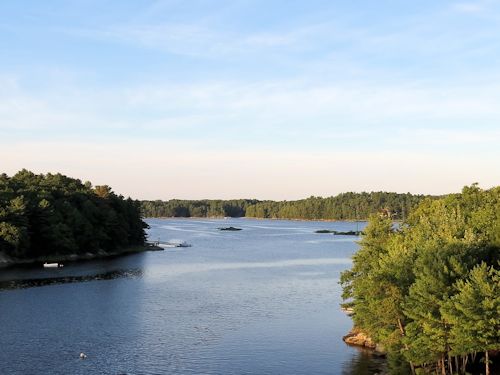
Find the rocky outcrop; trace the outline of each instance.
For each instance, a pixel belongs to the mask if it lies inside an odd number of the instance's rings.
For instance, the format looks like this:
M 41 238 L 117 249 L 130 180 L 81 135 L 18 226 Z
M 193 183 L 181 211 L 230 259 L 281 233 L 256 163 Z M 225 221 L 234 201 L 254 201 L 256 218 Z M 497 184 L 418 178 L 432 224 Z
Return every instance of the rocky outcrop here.
M 364 347 L 372 349 L 376 349 L 376 345 L 370 337 L 360 330 L 356 328 L 353 328 L 347 335 L 343 336 L 343 341 L 350 345 L 352 345 Z
M 354 315 L 354 311 L 353 307 L 341 307 L 341 310 L 349 316 L 350 316 Z
M 385 357 L 386 352 L 383 346 L 374 342 L 368 335 L 361 330 L 357 328 L 353 328 L 347 335 L 343 336 L 343 340 L 346 344 L 364 348 L 372 350 L 374 354 L 383 357 Z

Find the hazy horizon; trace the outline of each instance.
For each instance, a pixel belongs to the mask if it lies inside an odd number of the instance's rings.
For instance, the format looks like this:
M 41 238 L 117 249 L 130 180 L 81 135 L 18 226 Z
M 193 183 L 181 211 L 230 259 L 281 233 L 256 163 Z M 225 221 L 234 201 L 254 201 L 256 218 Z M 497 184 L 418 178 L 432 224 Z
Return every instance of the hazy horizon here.
M 438 195 L 457 192 L 476 181 L 485 189 L 500 184 L 500 85 L 499 2 L 488 0 L 404 3 L 360 1 L 355 4 L 336 1 L 190 1 L 165 0 L 140 2 L 54 1 L 49 3 L 33 1 L 0 3 L 0 171 L 11 175 L 24 167 L 37 173 L 58 172 L 98 185 L 108 184 L 118 193 L 138 199 L 217 199 L 244 198 L 292 200 L 315 196 L 330 196 L 349 191 L 390 191 Z
M 350 190 L 340 191 L 336 193 L 320 195 L 311 194 L 290 199 L 275 197 L 276 198 L 262 197 L 258 197 L 253 195 L 245 196 L 232 196 L 228 195 L 222 196 L 206 196 L 200 195 L 195 197 L 185 196 L 157 197 L 143 198 L 129 195 L 117 190 L 112 185 L 111 187 L 113 192 L 135 199 L 142 200 L 176 200 L 174 199 L 183 200 L 231 200 L 254 199 L 261 201 L 271 200 L 272 201 L 290 201 L 306 199 L 313 196 L 316 197 L 325 198 L 339 195 L 345 193 L 363 193 L 380 192 L 404 194 L 409 193 L 415 195 L 427 195 L 440 196 L 449 194 L 460 193 L 463 187 L 473 185 L 477 182 L 472 182 L 461 187 L 455 191 L 451 191 L 439 193 L 430 193 L 415 191 L 401 191 L 377 189 L 365 190 Z M 100 184 L 86 179 L 83 179 L 76 175 L 62 173 L 68 177 L 79 179 L 83 182 L 89 181 L 95 186 Z M 30 170 L 31 172 L 45 174 L 52 174 L 61 173 L 60 171 L 34 171 Z M 480 188 L 487 189 L 498 185 L 493 185 L 491 186 L 479 186 Z M 10 176 L 20 171 L 15 171 L 7 174 Z M 107 184 L 105 182 L 101 184 Z

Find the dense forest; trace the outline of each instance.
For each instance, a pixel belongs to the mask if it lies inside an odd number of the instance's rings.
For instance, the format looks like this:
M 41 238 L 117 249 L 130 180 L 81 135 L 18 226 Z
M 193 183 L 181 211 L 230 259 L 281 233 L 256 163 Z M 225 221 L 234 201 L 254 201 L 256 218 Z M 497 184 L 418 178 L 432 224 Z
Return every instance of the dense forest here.
M 156 200 L 154 201 L 142 201 L 141 204 L 143 216 L 148 217 L 241 217 L 245 216 L 248 207 L 256 204 L 258 200 L 248 200 L 244 199 L 236 200 L 180 200 L 175 199 L 167 201 Z
M 73 254 L 94 253 L 105 251 L 114 251 L 132 246 L 144 244 L 146 224 L 141 220 L 140 203 L 131 199 L 126 199 L 112 192 L 108 186 L 92 186 L 89 182 L 83 183 L 79 180 L 59 174 L 35 174 L 25 169 L 10 177 L 5 174 L 0 175 L 0 254 L 21 259 Z
M 311 197 L 306 199 L 294 201 L 263 201 L 243 199 L 239 200 L 194 200 L 142 201 L 142 211 L 144 216 L 149 217 L 241 217 L 264 218 L 300 219 L 315 220 L 360 220 L 367 219 L 370 215 L 383 210 L 390 214 L 393 219 L 405 219 L 413 208 L 427 197 L 422 195 L 403 194 L 382 192 L 372 192 L 370 193 L 345 193 L 332 197 L 323 198 L 319 197 Z
M 373 215 L 360 243 L 361 247 L 354 257 L 352 269 L 343 273 L 341 280 L 347 305 L 353 308 L 355 326 L 366 333 L 385 348 L 394 364 L 401 357 L 408 366 L 407 370 L 401 368 L 393 373 L 419 373 L 464 374 L 473 370 L 488 374 L 491 360 L 494 355 L 497 362 L 500 349 L 500 187 L 485 191 L 474 185 L 463 189 L 462 194 L 453 194 L 437 200 L 425 200 L 412 212 L 403 224 L 395 228 L 392 220 L 382 215 Z

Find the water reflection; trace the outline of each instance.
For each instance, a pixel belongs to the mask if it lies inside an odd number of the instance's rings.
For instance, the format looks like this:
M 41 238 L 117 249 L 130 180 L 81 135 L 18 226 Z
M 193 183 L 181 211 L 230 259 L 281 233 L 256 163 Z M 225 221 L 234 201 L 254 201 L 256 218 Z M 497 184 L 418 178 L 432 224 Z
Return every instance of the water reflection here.
M 116 270 L 104 273 L 76 276 L 64 276 L 58 277 L 42 278 L 7 280 L 0 281 L 0 290 L 10 290 L 44 286 L 51 285 L 84 282 L 103 280 L 108 280 L 120 278 L 139 278 L 143 276 L 143 269 L 129 269 L 127 270 Z
M 375 355 L 371 350 L 355 347 L 354 347 L 359 353 L 359 355 L 354 357 L 348 362 L 343 364 L 342 375 L 372 375 L 376 374 L 387 373 L 387 367 L 385 358 L 380 356 Z

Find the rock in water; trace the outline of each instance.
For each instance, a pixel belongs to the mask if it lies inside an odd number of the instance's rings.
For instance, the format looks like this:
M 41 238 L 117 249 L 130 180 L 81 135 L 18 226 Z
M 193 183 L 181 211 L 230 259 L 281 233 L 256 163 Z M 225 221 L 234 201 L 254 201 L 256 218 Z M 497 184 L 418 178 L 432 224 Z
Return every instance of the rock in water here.
M 357 329 L 352 329 L 347 335 L 343 337 L 343 341 L 350 345 L 365 347 L 369 348 L 374 349 L 376 348 L 376 344 L 374 343 L 370 337 L 369 337 L 364 333 Z

